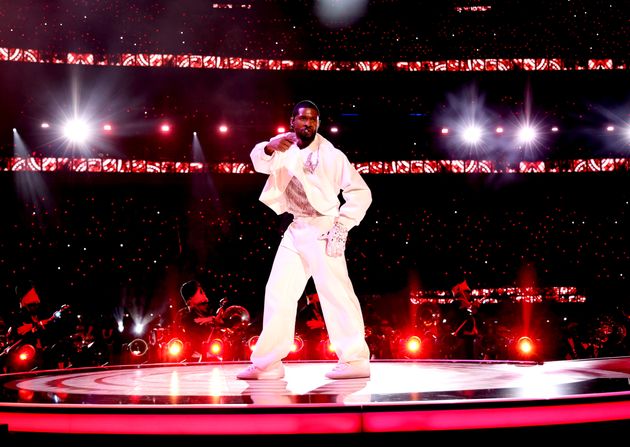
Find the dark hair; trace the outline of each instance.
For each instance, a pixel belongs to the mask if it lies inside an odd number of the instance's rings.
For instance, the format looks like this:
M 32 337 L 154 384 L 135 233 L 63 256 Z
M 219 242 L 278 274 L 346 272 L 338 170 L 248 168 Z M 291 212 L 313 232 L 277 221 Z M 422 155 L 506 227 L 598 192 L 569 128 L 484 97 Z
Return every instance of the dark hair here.
M 295 117 L 299 113 L 299 109 L 302 108 L 310 108 L 316 110 L 319 117 L 320 113 L 319 109 L 315 103 L 309 100 L 302 100 L 295 104 L 293 108 L 292 115 L 290 116 Z
M 186 303 L 201 287 L 201 284 L 196 280 L 191 280 L 186 282 L 181 286 L 180 290 L 180 294 Z
M 15 288 L 15 293 L 18 300 L 22 300 L 22 299 L 28 292 L 32 290 L 35 286 L 34 282 L 31 280 L 24 280 L 17 284 Z

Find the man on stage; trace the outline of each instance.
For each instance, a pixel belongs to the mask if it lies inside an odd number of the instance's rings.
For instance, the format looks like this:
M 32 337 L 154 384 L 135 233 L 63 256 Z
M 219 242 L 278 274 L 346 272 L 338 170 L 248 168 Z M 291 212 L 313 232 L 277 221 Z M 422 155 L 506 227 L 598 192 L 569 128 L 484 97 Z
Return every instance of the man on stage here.
M 294 338 L 297 304 L 309 279 L 313 278 L 328 333 L 339 360 L 334 369 L 325 375 L 331 379 L 365 378 L 370 376 L 369 360 L 370 354 L 365 338 L 364 322 L 361 307 L 348 275 L 345 254 L 345 247 L 348 231 L 361 222 L 372 200 L 370 189 L 345 155 L 317 132 L 320 124 L 320 111 L 312 101 L 300 101 L 294 106 L 290 122 L 292 131 L 257 144 L 250 153 L 255 171 L 269 175 L 260 199 L 278 214 L 287 213 L 293 214 L 293 220 L 284 234 L 277 251 L 266 287 L 262 331 L 251 356 L 252 365 L 237 375 L 238 379 L 279 379 L 285 376 L 282 359 L 288 355 Z M 338 196 L 341 192 L 344 202 L 341 206 Z

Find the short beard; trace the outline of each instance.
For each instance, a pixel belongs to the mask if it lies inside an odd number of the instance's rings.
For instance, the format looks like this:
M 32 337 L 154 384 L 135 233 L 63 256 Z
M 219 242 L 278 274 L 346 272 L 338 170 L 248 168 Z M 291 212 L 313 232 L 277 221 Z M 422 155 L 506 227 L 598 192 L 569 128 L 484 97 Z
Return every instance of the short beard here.
M 299 139 L 299 144 L 297 145 L 301 148 L 304 148 L 310 145 L 315 139 L 317 133 L 313 132 L 312 136 L 307 137 L 300 134 L 296 133 L 297 138 Z

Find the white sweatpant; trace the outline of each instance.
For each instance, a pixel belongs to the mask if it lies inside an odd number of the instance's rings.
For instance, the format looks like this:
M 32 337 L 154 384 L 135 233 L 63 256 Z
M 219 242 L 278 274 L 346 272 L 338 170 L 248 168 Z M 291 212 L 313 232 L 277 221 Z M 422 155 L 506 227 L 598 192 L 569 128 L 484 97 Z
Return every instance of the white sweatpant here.
M 365 339 L 364 323 L 360 304 L 349 279 L 345 256 L 333 257 L 327 256 L 325 250 L 326 244 L 325 235 L 333 225 L 335 218 L 327 216 L 307 218 L 296 218 L 290 225 L 284 235 L 276 254 L 266 287 L 262 331 L 250 358 L 254 365 L 263 369 L 283 359 L 289 354 L 294 338 L 298 301 L 305 289 L 308 280 L 312 276 L 319 298 L 329 337 L 340 362 L 369 361 L 369 349 Z

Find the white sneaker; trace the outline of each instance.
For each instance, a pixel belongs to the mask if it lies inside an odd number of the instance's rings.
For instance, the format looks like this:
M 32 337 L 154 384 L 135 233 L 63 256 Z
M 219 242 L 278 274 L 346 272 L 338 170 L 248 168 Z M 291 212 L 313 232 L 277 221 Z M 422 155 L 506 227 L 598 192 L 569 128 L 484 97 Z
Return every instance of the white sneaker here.
M 341 362 L 336 364 L 336 365 L 332 370 L 325 374 L 326 377 L 330 379 L 342 379 L 365 378 L 370 378 L 370 373 L 369 362 L 364 362 L 342 363 Z
M 273 380 L 282 379 L 284 376 L 284 367 L 282 362 L 278 362 L 265 369 L 261 369 L 252 364 L 237 374 L 236 377 L 243 380 Z

